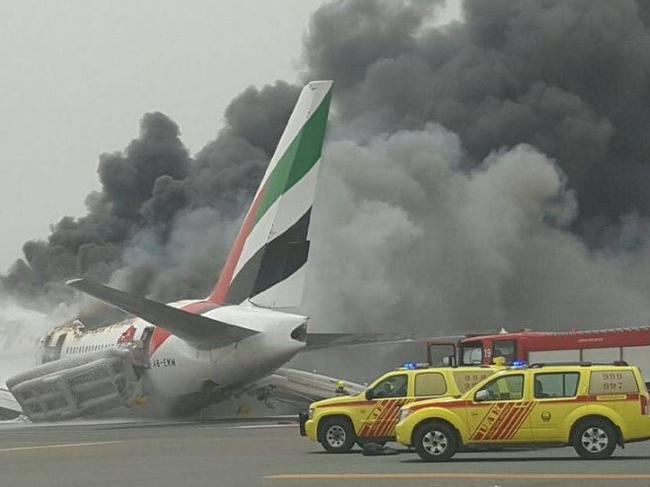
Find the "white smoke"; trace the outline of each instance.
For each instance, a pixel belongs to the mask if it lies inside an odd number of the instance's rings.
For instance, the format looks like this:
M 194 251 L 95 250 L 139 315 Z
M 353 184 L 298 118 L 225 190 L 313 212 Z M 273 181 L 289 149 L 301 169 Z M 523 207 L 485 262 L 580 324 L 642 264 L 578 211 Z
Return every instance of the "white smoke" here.
M 53 319 L 42 313 L 25 308 L 8 298 L 3 298 L 0 302 L 0 384 L 4 384 L 5 380 L 9 377 L 36 365 L 36 354 L 38 340 L 59 321 L 52 320 L 61 320 L 63 315 L 61 309 L 55 313 L 57 317 Z
M 424 130 L 402 131 L 369 139 L 366 144 L 343 140 L 330 143 L 325 150 L 325 165 L 315 207 L 312 264 L 306 297 L 306 309 L 312 317 L 311 331 L 414 332 L 424 336 L 528 327 L 538 329 L 594 328 L 647 322 L 650 313 L 649 245 L 637 241 L 643 228 L 630 219 L 627 239 L 638 243 L 635 249 L 590 251 L 569 228 L 579 209 L 558 165 L 528 144 L 493 152 L 477 167 L 469 170 L 459 137 L 438 125 L 428 124 Z M 342 375 L 341 361 L 332 357 L 350 357 L 350 351 L 343 353 L 330 351 L 298 360 L 304 366 Z M 354 362 L 372 374 L 401 362 L 391 355 L 399 349 L 377 354 L 360 347 L 363 363 Z M 416 349 L 418 361 L 424 359 L 424 346 Z M 358 369 L 351 378 L 359 379 Z

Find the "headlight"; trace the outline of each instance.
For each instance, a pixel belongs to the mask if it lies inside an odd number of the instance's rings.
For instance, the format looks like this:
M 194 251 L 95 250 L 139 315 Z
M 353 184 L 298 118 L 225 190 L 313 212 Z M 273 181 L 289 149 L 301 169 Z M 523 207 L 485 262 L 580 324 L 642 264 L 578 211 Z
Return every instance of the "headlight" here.
M 314 412 L 314 408 L 310 408 L 308 411 L 308 418 L 309 420 L 313 419 Z
M 412 412 L 413 411 L 407 408 L 402 408 L 400 411 L 400 417 L 399 421 L 401 422 L 405 420 L 407 417 L 411 415 Z

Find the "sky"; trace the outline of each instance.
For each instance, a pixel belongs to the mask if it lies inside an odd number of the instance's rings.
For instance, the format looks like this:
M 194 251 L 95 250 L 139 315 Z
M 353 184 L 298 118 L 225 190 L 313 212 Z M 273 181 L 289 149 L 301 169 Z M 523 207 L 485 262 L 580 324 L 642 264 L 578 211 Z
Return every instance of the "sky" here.
M 0 272 L 21 255 L 21 245 L 29 239 L 47 237 L 50 225 L 65 215 L 81 216 L 85 211 L 84 200 L 88 192 L 99 187 L 96 170 L 99 154 L 121 150 L 138 134 L 139 120 L 144 113 L 158 110 L 168 115 L 180 125 L 185 145 L 194 153 L 215 136 L 222 123 L 223 112 L 229 101 L 249 85 L 261 86 L 279 79 L 297 80 L 300 69 L 301 42 L 311 13 L 323 2 L 319 0 L 277 0 L 273 2 L 243 0 L 139 1 L 28 0 L 19 2 L 0 0 L 0 161 L 2 172 L 0 179 Z

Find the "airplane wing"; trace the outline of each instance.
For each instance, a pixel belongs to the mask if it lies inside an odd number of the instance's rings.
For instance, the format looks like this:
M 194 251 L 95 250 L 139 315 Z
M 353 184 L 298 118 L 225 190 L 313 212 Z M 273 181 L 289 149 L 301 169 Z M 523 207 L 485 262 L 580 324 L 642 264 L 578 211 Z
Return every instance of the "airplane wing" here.
M 6 387 L 5 383 L 0 383 L 0 419 L 13 419 L 17 417 L 22 414 L 22 410 L 20 406 L 11 393 Z
M 240 393 L 251 394 L 264 401 L 272 400 L 301 407 L 305 407 L 314 401 L 334 397 L 339 379 L 323 375 L 290 368 L 279 368 L 272 374 L 252 384 Z M 364 390 L 365 386 L 344 380 L 346 392 L 350 394 L 358 394 Z
M 369 344 L 391 344 L 421 342 L 436 343 L 454 343 L 466 337 L 465 335 L 450 336 L 420 337 L 414 335 L 394 334 L 389 333 L 369 334 L 339 333 L 307 333 L 307 345 L 302 351 L 310 351 L 336 347 L 368 345 Z
M 141 297 L 111 288 L 84 278 L 67 281 L 67 285 L 115 307 L 139 317 L 153 324 L 161 327 L 180 338 L 202 349 L 208 349 L 225 346 L 241 340 L 258 332 L 254 330 L 208 318 L 201 315 L 195 314 Z

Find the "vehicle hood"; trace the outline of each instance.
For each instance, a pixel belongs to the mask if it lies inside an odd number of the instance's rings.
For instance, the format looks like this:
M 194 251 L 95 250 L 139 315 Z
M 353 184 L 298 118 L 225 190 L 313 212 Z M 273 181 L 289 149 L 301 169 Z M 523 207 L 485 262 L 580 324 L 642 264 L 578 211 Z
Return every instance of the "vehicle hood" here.
M 310 408 L 316 408 L 326 406 L 340 405 L 361 400 L 366 401 L 364 393 L 356 395 L 339 396 L 321 400 L 315 402 L 310 405 Z

